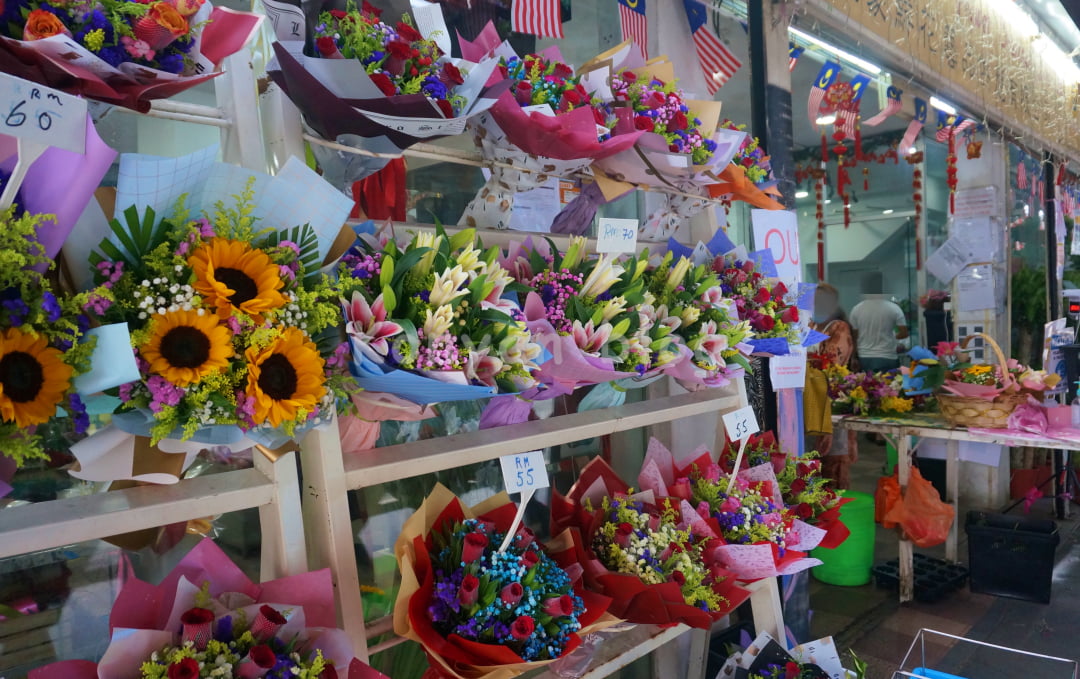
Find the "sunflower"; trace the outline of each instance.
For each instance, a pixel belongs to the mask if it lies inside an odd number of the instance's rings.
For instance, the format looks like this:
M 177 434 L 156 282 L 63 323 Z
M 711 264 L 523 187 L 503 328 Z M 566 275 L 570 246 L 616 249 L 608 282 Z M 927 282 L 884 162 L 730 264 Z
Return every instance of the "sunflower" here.
M 70 385 L 73 369 L 63 361 L 61 351 L 48 346 L 44 335 L 34 336 L 14 328 L 7 328 L 0 336 L 0 416 L 7 421 L 14 421 L 18 427 L 27 427 L 45 422 L 55 414 L 57 406 L 63 399 Z
M 220 324 L 217 318 L 209 314 L 201 315 L 196 311 L 177 310 L 153 317 L 149 340 L 141 350 L 142 357 L 150 364 L 150 371 L 163 377 L 174 385 L 183 387 L 199 381 L 204 377 L 227 367 L 229 358 L 233 355 L 230 333 L 226 327 Z
M 268 421 L 274 428 L 287 421 L 295 420 L 301 411 L 315 411 L 318 402 L 325 394 L 324 361 L 313 344 L 300 329 L 289 327 L 266 348 L 251 347 L 245 353 L 248 369 L 247 395 L 255 399 L 253 420 L 257 425 Z
M 252 248 L 248 243 L 222 238 L 214 238 L 197 249 L 188 260 L 197 278 L 194 287 L 210 305 L 216 307 L 219 318 L 228 318 L 235 310 L 249 315 L 259 323 L 263 321 L 262 314 L 285 305 L 286 300 L 279 290 L 285 285 L 280 277 L 278 267 L 264 251 Z

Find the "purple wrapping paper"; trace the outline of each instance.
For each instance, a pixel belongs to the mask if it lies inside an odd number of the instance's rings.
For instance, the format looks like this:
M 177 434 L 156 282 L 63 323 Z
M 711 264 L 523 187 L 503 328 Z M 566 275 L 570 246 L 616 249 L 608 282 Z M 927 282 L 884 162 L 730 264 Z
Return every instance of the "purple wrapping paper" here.
M 495 397 L 489 400 L 482 412 L 479 423 L 479 429 L 486 429 L 524 422 L 528 420 L 532 407 L 532 402 L 510 395 Z
M 594 182 L 585 185 L 578 196 L 563 208 L 556 216 L 551 227 L 551 233 L 574 235 L 583 235 L 592 223 L 598 209 L 601 205 L 611 202 L 606 199 L 598 184 Z
M 0 453 L 0 499 L 9 494 L 13 489 L 10 483 L 14 475 L 17 468 L 14 460 L 5 456 Z
M 20 189 L 23 208 L 32 213 L 57 215 L 55 223 L 48 222 L 39 227 L 38 236 L 48 258 L 55 258 L 117 155 L 98 135 L 89 114 L 87 115 L 85 154 L 50 147 L 31 166 Z M 0 168 L 9 175 L 17 163 L 17 140 L 13 137 L 0 134 Z

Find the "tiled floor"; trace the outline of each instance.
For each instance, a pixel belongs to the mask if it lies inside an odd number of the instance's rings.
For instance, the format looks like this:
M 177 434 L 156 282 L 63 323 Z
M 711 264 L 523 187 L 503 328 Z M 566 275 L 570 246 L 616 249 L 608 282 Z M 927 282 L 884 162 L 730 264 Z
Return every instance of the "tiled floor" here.
M 935 603 L 912 602 L 899 606 L 895 593 L 876 588 L 873 583 L 859 587 L 836 587 L 812 580 L 810 591 L 812 636 L 833 635 L 840 649 L 851 649 L 869 665 L 868 679 L 892 679 L 919 630 L 924 628 L 1044 654 L 1080 659 L 1080 542 L 1080 526 L 1074 510 L 1072 519 L 1058 523 L 1061 536 L 1051 604 L 1045 605 L 971 593 L 966 587 Z M 971 645 L 938 637 L 926 644 L 924 665 L 980 679 L 1003 677 L 1031 679 L 1062 679 L 1073 676 L 1061 665 L 1034 662 L 1027 658 L 1018 664 L 1015 655 L 983 651 L 973 654 Z M 868 448 L 851 472 L 853 489 L 873 493 L 884 456 L 884 449 L 860 438 L 860 448 Z M 896 558 L 897 546 L 895 533 L 878 527 L 874 562 Z M 1042 500 L 1031 509 L 1031 517 L 1052 518 L 1051 500 Z M 962 562 L 967 560 L 966 538 L 961 531 L 959 552 Z M 917 550 L 932 556 L 943 557 L 943 549 Z

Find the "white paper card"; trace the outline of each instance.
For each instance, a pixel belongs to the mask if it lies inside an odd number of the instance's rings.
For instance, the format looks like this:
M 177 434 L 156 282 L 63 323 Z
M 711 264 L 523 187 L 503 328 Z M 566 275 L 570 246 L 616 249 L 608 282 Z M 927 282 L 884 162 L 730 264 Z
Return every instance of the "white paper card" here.
M 792 347 L 790 355 L 774 356 L 769 359 L 770 378 L 774 389 L 796 388 L 800 389 L 805 386 L 806 368 L 806 357 L 805 350 L 800 347 Z
M 0 133 L 45 146 L 55 147 L 84 154 L 85 146 L 87 104 L 86 100 L 0 72 Z
M 965 268 L 957 277 L 957 285 L 958 307 L 960 311 L 975 311 L 996 308 L 994 275 L 990 265 L 979 265 Z
M 753 408 L 751 406 L 747 406 L 726 414 L 722 418 L 729 441 L 740 441 L 760 431 Z
M 457 135 L 464 132 L 467 120 L 463 117 L 447 119 L 441 118 L 407 118 L 357 109 L 360 114 L 372 121 L 389 129 L 416 137 L 425 138 L 448 135 Z
M 628 219 L 602 218 L 598 220 L 596 252 L 601 253 L 632 253 L 636 251 L 636 247 L 639 224 L 637 220 Z
M 266 14 L 270 21 L 278 41 L 303 41 L 305 37 L 305 18 L 302 10 L 299 6 L 276 0 L 262 0 Z
M 785 283 L 788 288 L 795 288 L 802 278 L 797 216 L 794 211 L 753 209 L 751 213 L 753 226 L 755 247 L 759 250 L 768 249 L 772 252 L 779 279 Z
M 698 242 L 691 254 L 690 259 L 694 266 L 697 266 L 711 262 L 713 260 L 713 256 L 705 243 L 698 241 Z
M 951 282 L 964 267 L 973 260 L 970 248 L 965 241 L 954 236 L 948 240 L 927 259 L 926 266 L 928 271 L 938 279 L 945 283 Z
M 501 456 L 500 462 L 506 489 L 508 493 L 519 493 L 526 491 L 549 487 L 549 482 L 547 470 L 542 451 L 535 450 L 523 453 Z
M 416 27 L 425 38 L 435 41 L 443 53 L 447 55 L 451 54 L 451 42 L 450 35 L 447 29 L 441 6 L 437 4 L 433 4 L 427 0 L 411 0 L 411 11 L 416 23 Z
M 998 245 L 1002 237 L 995 229 L 995 221 L 988 217 L 983 216 L 966 219 L 956 220 L 951 233 L 963 243 L 970 253 L 973 262 L 994 261 L 999 249 Z

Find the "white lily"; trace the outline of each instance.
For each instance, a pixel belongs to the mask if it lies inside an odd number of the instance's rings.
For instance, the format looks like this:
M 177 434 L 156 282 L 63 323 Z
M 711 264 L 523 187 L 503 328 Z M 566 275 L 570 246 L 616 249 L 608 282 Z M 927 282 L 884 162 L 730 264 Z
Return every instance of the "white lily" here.
M 481 252 L 479 250 L 467 245 L 456 257 L 457 264 L 472 278 L 479 276 L 485 264 L 480 258 Z
M 468 291 L 460 289 L 468 280 L 468 274 L 458 265 L 437 275 L 428 300 L 430 304 L 436 307 L 451 303 L 459 297 L 466 295 Z
M 602 320 L 606 322 L 610 320 L 625 310 L 627 306 L 627 300 L 622 296 L 618 296 L 611 299 L 607 300 L 602 308 Z
M 415 235 L 415 249 L 429 248 L 429 251 L 424 254 L 419 261 L 416 266 L 417 271 L 422 275 L 426 275 L 430 270 L 437 252 L 442 236 L 437 236 L 432 233 L 426 233 L 422 232 Z
M 687 273 L 692 266 L 691 260 L 685 257 L 680 257 L 678 262 L 673 266 L 666 281 L 666 288 L 673 289 L 681 284 Z
M 580 294 L 583 298 L 594 298 L 604 293 L 618 280 L 624 270 L 605 254 L 600 257 L 595 266 L 583 283 Z
M 454 316 L 452 308 L 447 305 L 442 305 L 437 308 L 434 314 L 430 308 L 425 310 L 425 320 L 423 326 L 423 331 L 427 339 L 430 340 L 441 336 L 448 332 L 454 320 Z
M 688 306 L 683 309 L 680 316 L 684 325 L 691 325 L 697 321 L 700 316 L 700 309 L 693 306 Z

